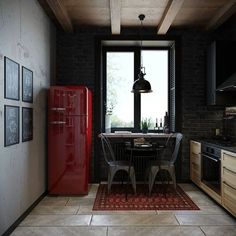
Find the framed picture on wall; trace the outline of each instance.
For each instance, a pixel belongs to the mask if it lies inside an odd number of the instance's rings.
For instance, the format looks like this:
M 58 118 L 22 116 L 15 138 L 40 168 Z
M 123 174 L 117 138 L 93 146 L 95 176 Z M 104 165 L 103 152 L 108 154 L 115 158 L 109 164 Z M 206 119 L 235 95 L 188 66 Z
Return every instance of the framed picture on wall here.
M 32 103 L 33 101 L 33 73 L 32 71 L 28 69 L 23 66 L 22 67 L 22 101 Z
M 4 105 L 4 145 L 5 147 L 19 143 L 19 107 L 16 106 Z
M 33 139 L 33 110 L 32 108 L 22 107 L 22 142 L 25 142 Z
M 4 57 L 4 98 L 15 100 L 19 100 L 20 94 L 19 96 L 20 90 L 20 79 L 19 81 L 20 75 L 20 65 L 14 61 L 6 57 Z

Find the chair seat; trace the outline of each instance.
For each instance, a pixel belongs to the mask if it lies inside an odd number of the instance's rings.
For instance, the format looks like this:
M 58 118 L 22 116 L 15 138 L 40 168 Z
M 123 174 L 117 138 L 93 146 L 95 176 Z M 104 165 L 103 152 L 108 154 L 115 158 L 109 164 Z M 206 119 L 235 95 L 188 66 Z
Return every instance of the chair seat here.
M 157 161 L 150 161 L 149 165 L 152 166 L 169 166 L 174 164 L 169 161 L 161 160 Z
M 124 166 L 122 167 L 126 166 L 129 167 L 129 161 L 112 161 L 108 162 L 110 166 Z M 132 167 L 132 162 L 131 165 Z

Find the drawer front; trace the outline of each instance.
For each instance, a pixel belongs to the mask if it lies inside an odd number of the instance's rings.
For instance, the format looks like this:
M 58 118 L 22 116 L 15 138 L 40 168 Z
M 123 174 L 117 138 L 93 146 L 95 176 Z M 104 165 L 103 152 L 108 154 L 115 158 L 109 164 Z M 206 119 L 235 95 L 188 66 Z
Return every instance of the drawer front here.
M 222 187 L 223 187 L 222 191 L 223 197 L 223 205 L 228 209 L 235 215 L 236 213 L 236 189 L 228 184 L 229 183 L 223 182 Z
M 236 155 L 235 153 L 227 152 L 223 151 L 222 154 L 222 166 L 227 168 L 232 171 L 236 173 Z
M 223 182 L 225 182 L 229 184 L 231 186 L 236 189 L 236 172 L 233 171 L 224 166 L 223 165 L 222 172 L 222 178 Z
M 193 153 L 197 154 L 201 153 L 201 143 L 194 141 L 190 141 L 190 152 Z

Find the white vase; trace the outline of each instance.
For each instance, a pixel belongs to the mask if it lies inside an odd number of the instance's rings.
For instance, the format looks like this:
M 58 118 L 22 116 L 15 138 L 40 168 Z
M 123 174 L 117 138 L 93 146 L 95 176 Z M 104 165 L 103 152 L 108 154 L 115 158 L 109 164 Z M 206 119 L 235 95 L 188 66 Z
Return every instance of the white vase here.
M 107 133 L 111 133 L 111 115 L 107 114 L 105 117 L 105 132 Z

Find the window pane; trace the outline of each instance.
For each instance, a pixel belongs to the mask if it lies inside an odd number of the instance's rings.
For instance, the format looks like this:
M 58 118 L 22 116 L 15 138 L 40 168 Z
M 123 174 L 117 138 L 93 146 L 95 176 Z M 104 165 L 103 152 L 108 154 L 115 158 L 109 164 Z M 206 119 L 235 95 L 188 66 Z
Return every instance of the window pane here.
M 145 66 L 146 74 L 145 78 L 150 82 L 153 92 L 151 93 L 141 94 L 141 119 L 146 118 L 151 118 L 152 124 L 150 128 L 154 128 L 155 123 L 158 118 L 158 125 L 160 125 L 160 119 L 162 119 L 162 126 L 165 113 L 168 111 L 168 50 L 143 50 L 142 52 L 143 64 L 144 68 Z
M 106 97 L 107 105 L 107 114 L 111 113 L 111 127 L 134 127 L 134 116 L 133 112 L 134 108 L 134 98 L 131 92 L 132 87 L 134 78 L 134 52 L 107 52 L 107 99 Z

